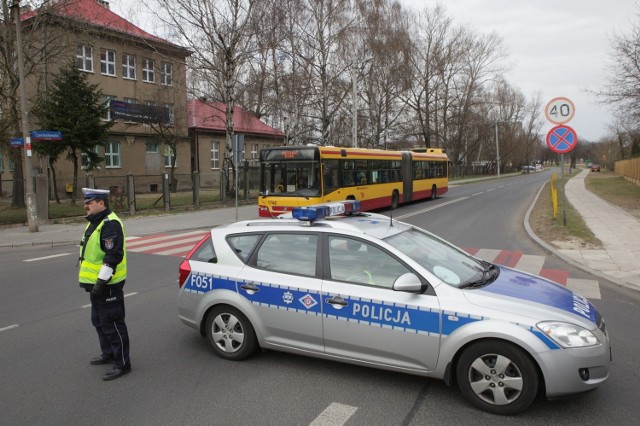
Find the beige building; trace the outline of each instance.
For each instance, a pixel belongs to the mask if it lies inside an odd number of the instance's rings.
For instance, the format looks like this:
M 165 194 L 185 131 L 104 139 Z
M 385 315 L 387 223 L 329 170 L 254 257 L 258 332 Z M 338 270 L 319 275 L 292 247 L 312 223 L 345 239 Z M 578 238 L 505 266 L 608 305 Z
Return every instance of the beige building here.
M 23 14 L 23 26 L 28 32 L 36 28 L 45 49 L 56 52 L 55 58 L 43 61 L 38 72 L 30 78 L 29 91 L 33 94 L 36 90 L 45 91 L 59 67 L 73 60 L 81 71 L 85 72 L 90 83 L 99 85 L 105 100 L 111 104 L 110 110 L 103 119 L 114 121 L 108 141 L 96 151 L 105 160 L 92 173 L 97 176 L 121 176 L 130 173 L 137 175 L 166 173 L 170 168 L 173 156 L 177 154 L 176 173 L 191 173 L 190 146 L 187 127 L 186 60 L 191 51 L 145 32 L 111 11 L 107 2 L 100 0 L 51 0 L 44 8 Z M 56 174 L 62 178 L 73 175 L 72 164 L 61 157 L 56 164 Z M 45 171 L 46 164 L 43 159 L 34 158 L 33 165 Z M 151 122 L 149 116 L 162 117 L 154 124 L 146 124 Z M 31 123 L 32 129 L 38 129 L 38 123 Z M 173 152 L 171 146 L 177 146 L 177 152 Z M 86 167 L 86 158 L 82 161 Z

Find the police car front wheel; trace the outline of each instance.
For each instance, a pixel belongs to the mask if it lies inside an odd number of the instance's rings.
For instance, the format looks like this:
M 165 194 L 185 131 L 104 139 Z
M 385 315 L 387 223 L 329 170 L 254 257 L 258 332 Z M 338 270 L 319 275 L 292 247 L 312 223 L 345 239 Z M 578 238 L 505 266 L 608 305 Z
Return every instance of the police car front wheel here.
M 532 403 L 537 394 L 539 382 L 536 366 L 529 356 L 521 349 L 514 345 L 507 342 L 494 340 L 478 341 L 465 349 L 460 358 L 457 367 L 457 378 L 458 384 L 463 394 L 472 404 L 481 409 L 495 414 L 510 415 L 523 411 Z
M 233 307 L 224 305 L 220 305 L 213 308 L 209 313 L 206 320 L 206 335 L 209 342 L 215 351 L 220 357 L 231 360 L 241 360 L 246 358 L 252 354 L 257 349 L 257 341 L 254 330 L 250 322 L 245 315 Z

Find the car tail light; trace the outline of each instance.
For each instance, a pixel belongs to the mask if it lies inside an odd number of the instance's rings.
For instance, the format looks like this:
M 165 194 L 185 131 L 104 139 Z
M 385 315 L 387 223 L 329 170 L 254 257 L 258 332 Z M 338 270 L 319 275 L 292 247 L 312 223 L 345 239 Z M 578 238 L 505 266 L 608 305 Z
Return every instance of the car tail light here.
M 211 237 L 210 234 L 207 234 L 192 248 L 181 263 L 179 267 L 179 271 L 178 282 L 180 289 L 184 285 L 191 272 L 191 268 L 190 265 L 189 260 L 195 251 L 207 240 Z

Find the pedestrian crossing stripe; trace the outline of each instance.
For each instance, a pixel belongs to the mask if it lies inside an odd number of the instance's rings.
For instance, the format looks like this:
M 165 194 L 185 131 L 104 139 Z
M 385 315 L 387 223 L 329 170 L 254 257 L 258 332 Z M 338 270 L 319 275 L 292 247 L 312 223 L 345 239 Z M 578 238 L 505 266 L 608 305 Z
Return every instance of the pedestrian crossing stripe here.
M 543 277 L 562 285 L 589 299 L 601 299 L 598 280 L 569 278 L 569 271 L 544 268 L 545 256 L 535 255 L 528 255 L 516 250 L 502 250 L 478 248 L 464 248 L 462 249 L 476 257 L 495 264 L 501 265 Z M 211 232 L 199 230 L 178 234 L 156 234 L 138 237 L 132 236 L 126 238 L 127 251 L 168 256 L 185 257 L 197 242 Z

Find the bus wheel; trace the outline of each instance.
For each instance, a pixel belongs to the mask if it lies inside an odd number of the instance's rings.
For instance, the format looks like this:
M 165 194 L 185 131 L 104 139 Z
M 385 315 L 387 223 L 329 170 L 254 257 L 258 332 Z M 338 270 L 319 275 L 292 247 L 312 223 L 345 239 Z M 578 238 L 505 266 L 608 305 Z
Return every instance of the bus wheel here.
M 437 190 L 436 185 L 433 185 L 432 187 L 432 191 L 430 199 L 433 200 L 435 200 L 437 195 Z
M 391 209 L 397 209 L 399 205 L 399 196 L 397 191 L 395 191 L 392 193 L 391 202 Z

